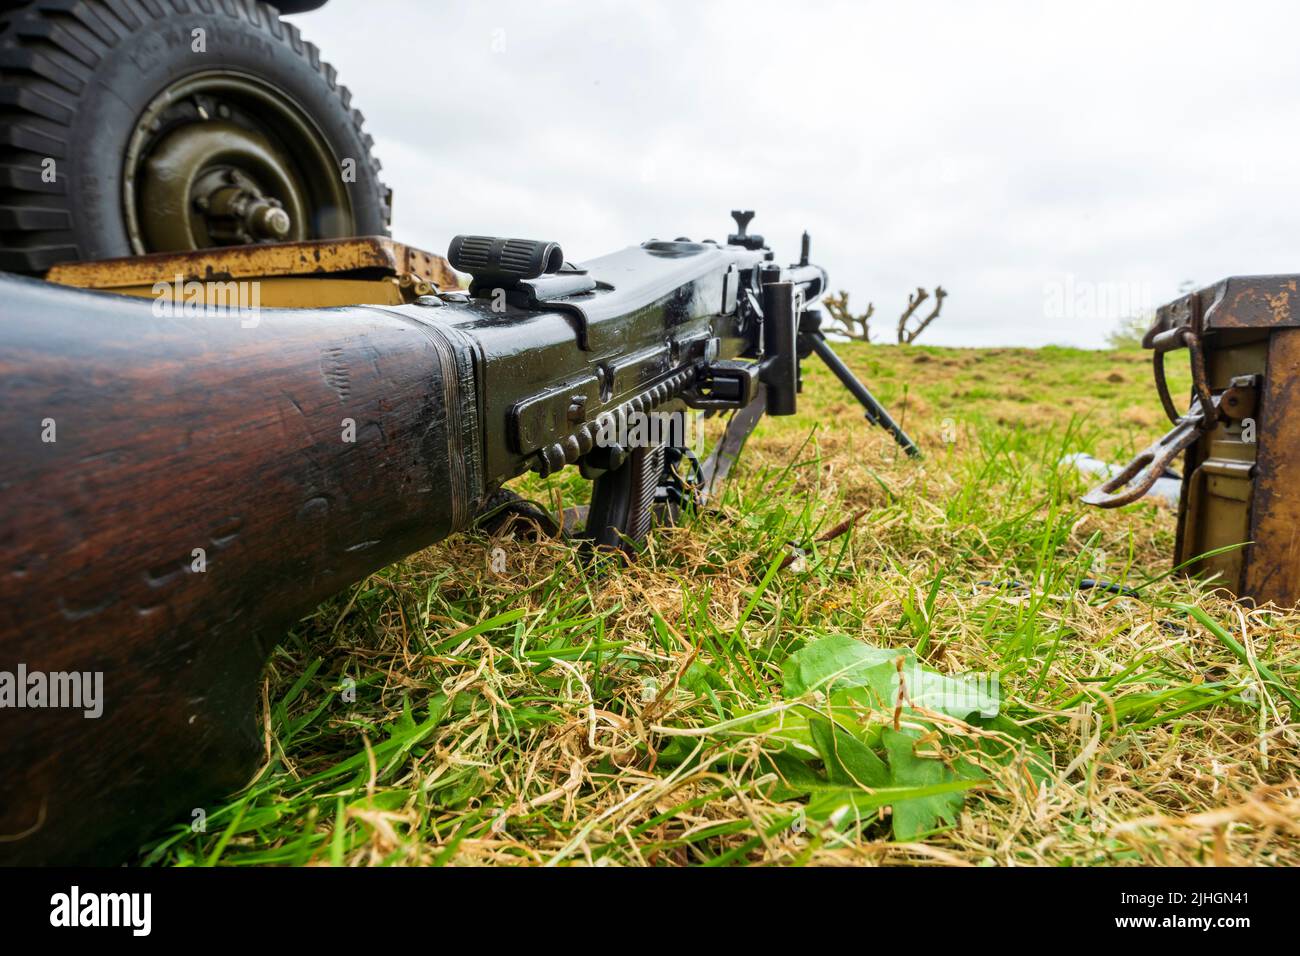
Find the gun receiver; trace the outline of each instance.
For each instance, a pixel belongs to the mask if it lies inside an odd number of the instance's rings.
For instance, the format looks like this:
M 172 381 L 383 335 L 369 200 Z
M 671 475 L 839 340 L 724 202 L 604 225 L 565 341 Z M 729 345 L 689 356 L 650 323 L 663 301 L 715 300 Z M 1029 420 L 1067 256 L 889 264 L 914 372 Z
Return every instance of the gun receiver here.
M 0 707 L 6 773 L 0 779 L 0 862 L 117 862 L 160 827 L 187 819 L 191 807 L 244 785 L 262 753 L 256 718 L 258 673 L 284 631 L 328 596 L 390 563 L 474 523 L 512 477 L 577 464 L 594 485 L 584 536 L 591 547 L 631 548 L 646 532 L 657 509 L 699 497 L 725 475 L 760 416 L 795 412 L 800 355 L 818 353 L 911 454 L 916 448 L 828 348 L 813 305 L 825 290 L 825 272 L 807 261 L 782 269 L 757 237 L 743 235 L 740 244 L 655 240 L 583 263 L 567 264 L 557 243 L 457 236 L 449 259 L 474 277 L 469 291 L 441 291 L 400 270 L 436 258 L 398 247 L 297 244 L 73 266 L 50 276 L 83 282 L 153 267 L 163 279 L 113 295 L 0 275 L 0 431 L 7 454 L 0 462 L 0 673 L 50 674 L 102 674 L 102 713 L 94 718 L 41 703 Z M 631 415 L 691 408 L 734 412 L 718 450 L 703 464 L 669 441 L 623 446 L 604 440 L 602 428 Z M 237 284 L 261 260 L 282 263 L 289 276 L 254 278 L 270 301 L 321 300 L 324 279 L 292 274 L 292 262 L 320 261 L 323 254 L 347 260 L 339 288 L 355 303 L 332 308 L 260 308 L 256 313 L 210 304 L 216 274 Z M 197 302 L 162 296 L 175 268 L 179 284 L 200 289 Z

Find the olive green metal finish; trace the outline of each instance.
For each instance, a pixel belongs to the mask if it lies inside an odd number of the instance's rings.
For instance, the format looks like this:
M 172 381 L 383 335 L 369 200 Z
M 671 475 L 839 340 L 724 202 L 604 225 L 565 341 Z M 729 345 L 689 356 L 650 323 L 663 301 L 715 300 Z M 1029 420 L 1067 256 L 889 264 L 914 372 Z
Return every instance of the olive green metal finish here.
M 1174 563 L 1188 574 L 1204 578 L 1244 600 L 1290 607 L 1300 603 L 1300 442 L 1300 275 L 1232 277 L 1161 307 L 1143 343 L 1155 351 L 1157 385 L 1171 418 L 1176 414 L 1163 383 L 1163 354 L 1184 346 L 1191 349 L 1194 386 L 1190 409 L 1162 441 L 1167 447 L 1186 446 Z M 1135 499 L 1155 475 L 1151 448 L 1125 470 L 1084 497 L 1090 503 L 1112 508 Z
M 584 310 L 588 348 L 575 348 L 576 315 L 559 304 L 552 310 L 494 306 L 492 299 L 472 298 L 458 293 L 392 309 L 418 319 L 448 323 L 475 340 L 482 356 L 480 420 L 490 425 L 483 434 L 484 473 L 489 483 L 501 482 L 533 469 L 545 474 L 581 459 L 590 449 L 590 434 L 598 417 L 637 402 L 666 410 L 678 390 L 677 377 L 688 376 L 709 357 L 734 358 L 752 346 L 754 331 L 735 304 L 737 285 L 763 261 L 763 254 L 735 247 L 705 248 L 689 256 L 671 257 L 646 244 L 581 264 L 596 276 L 628 276 L 623 286 L 639 304 L 633 307 L 611 287 L 580 299 Z M 658 265 L 660 282 L 650 278 Z M 670 271 L 669 259 L 681 267 Z
M 123 170 L 123 200 L 130 243 L 137 253 L 193 250 L 212 246 L 344 237 L 353 234 L 354 221 L 345 183 L 347 171 L 306 113 L 282 92 L 253 77 L 222 71 L 209 71 L 180 79 L 166 88 L 143 113 L 130 140 Z
M 1250 524 L 1254 476 L 1258 445 L 1253 407 L 1237 409 L 1248 414 L 1231 417 L 1226 411 L 1187 452 L 1175 563 L 1191 562 L 1193 572 L 1222 581 L 1235 592 L 1243 590 L 1246 549 L 1239 546 L 1250 540 Z M 1224 394 L 1244 377 L 1264 376 L 1267 366 L 1267 338 L 1231 344 L 1221 339 L 1206 355 L 1208 383 L 1215 394 Z

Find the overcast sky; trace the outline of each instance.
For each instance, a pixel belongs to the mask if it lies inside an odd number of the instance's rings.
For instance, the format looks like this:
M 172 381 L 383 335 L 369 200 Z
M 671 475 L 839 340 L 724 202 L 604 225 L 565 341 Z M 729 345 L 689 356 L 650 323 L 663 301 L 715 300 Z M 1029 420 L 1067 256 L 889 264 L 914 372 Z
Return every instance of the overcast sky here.
M 1279 3 L 1099 2 L 1080 3 L 664 2 L 470 2 L 466 0 L 335 0 L 294 20 L 351 86 L 395 194 L 394 235 L 440 253 L 458 231 L 558 240 L 571 260 L 581 260 L 653 237 L 726 238 L 732 207 L 756 209 L 754 225 L 784 261 L 796 257 L 801 229 L 812 233 L 814 257 L 858 306 L 874 300 L 883 338 L 913 287 L 942 284 L 951 295 L 923 342 L 958 345 L 1100 345 L 1121 314 L 1159 305 L 1189 279 L 1204 285 L 1229 274 L 1299 271 L 1300 192 L 1294 188 L 1300 133 L 1300 5 Z

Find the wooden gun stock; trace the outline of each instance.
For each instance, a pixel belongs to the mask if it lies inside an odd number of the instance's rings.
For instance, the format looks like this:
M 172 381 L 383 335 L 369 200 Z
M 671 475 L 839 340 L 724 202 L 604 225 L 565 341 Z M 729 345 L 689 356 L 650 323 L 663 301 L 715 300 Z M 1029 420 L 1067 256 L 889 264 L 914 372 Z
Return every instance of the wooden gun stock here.
M 806 307 L 825 288 L 825 273 L 806 261 L 782 270 L 753 236 L 736 245 L 653 240 L 572 267 L 553 243 L 470 237 L 453 244 L 476 279 L 469 292 L 405 295 L 387 305 L 281 309 L 233 307 L 228 297 L 248 284 L 282 297 L 328 295 L 319 273 L 296 274 L 303 263 L 339 260 L 337 294 L 367 296 L 403 289 L 400 263 L 434 263 L 430 255 L 364 239 L 324 248 L 318 242 L 84 264 L 64 274 L 114 281 L 139 298 L 80 291 L 0 274 L 0 719 L 0 862 L 114 862 L 128 855 L 152 832 L 189 820 L 193 808 L 244 785 L 263 751 L 256 722 L 258 675 L 274 642 L 320 601 L 369 573 L 469 525 L 505 481 L 531 470 L 544 476 L 573 464 L 594 484 L 583 535 L 591 547 L 633 549 L 657 513 L 667 515 L 721 477 L 763 412 L 793 413 L 801 335 L 816 332 L 816 312 Z M 649 417 L 688 409 L 743 410 L 726 426 L 721 453 L 701 466 L 684 441 L 637 437 Z M 221 297 L 213 307 L 178 299 L 179 287 Z M 146 281 L 165 265 L 179 273 L 176 283 Z
M 62 290 L 31 280 L 8 279 L 0 327 L 0 489 L 8 505 L 0 535 L 0 672 L 9 674 L 12 697 L 0 710 L 6 760 L 0 778 L 0 862 L 118 862 L 158 828 L 188 819 L 197 794 L 218 797 L 246 783 L 263 752 L 255 721 L 259 672 L 270 648 L 291 624 L 339 588 L 470 523 L 482 489 L 471 349 L 454 331 L 377 309 L 261 310 L 259 315 L 170 313 L 147 300 Z M 102 674 L 102 713 L 51 706 L 54 676 L 40 702 L 31 686 L 16 685 L 20 669 L 25 675 Z

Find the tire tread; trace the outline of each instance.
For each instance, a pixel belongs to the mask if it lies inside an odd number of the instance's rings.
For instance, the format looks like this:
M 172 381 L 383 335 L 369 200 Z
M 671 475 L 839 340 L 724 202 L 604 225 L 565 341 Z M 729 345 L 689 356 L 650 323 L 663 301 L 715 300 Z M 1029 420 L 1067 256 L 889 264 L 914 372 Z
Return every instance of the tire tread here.
M 372 153 L 373 140 L 363 129 L 364 115 L 351 107 L 351 90 L 337 82 L 337 73 L 314 44 L 304 40 L 294 24 L 280 20 L 274 7 L 260 0 L 94 0 L 30 0 L 25 5 L 0 12 L 0 270 L 38 274 L 61 261 L 84 258 L 73 229 L 72 198 L 59 180 L 46 184 L 40 177 L 45 157 L 68 163 L 68 142 L 81 95 L 105 53 L 148 23 L 198 13 L 241 19 L 305 60 L 343 107 L 365 152 L 358 160 L 370 165 L 384 222 L 390 221 L 389 190 L 379 179 L 380 164 Z

